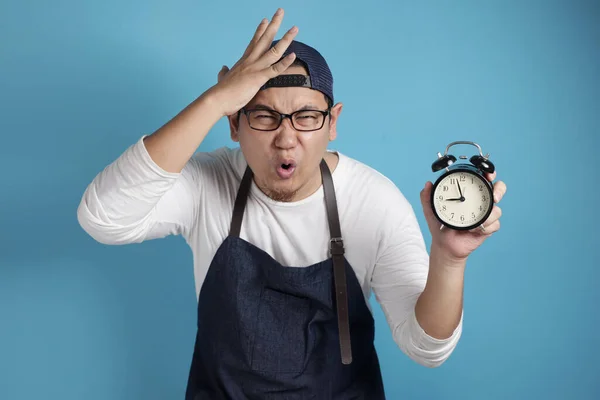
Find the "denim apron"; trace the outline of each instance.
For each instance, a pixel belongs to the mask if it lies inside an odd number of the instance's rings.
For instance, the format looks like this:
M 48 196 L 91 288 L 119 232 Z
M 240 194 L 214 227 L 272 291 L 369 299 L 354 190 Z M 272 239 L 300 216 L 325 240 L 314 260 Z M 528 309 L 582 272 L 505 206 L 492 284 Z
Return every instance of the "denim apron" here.
M 265 252 L 239 237 L 247 197 L 252 183 L 252 171 L 247 167 L 236 197 L 229 235 L 218 249 L 210 265 L 198 298 L 198 326 L 185 400 L 309 400 L 345 400 L 356 399 L 381 400 L 385 398 L 379 363 L 374 344 L 374 321 L 358 281 L 345 256 L 332 177 L 327 165 L 323 159 L 320 166 L 331 237 L 329 259 L 304 267 L 282 265 Z

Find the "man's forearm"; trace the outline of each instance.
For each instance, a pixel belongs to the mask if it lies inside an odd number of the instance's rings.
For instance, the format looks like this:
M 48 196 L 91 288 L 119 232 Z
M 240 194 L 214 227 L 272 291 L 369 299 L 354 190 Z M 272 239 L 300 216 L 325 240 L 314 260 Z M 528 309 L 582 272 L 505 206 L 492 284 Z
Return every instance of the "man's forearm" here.
M 184 109 L 159 129 L 151 135 L 145 138 L 144 143 L 149 154 L 155 163 L 168 172 L 179 173 L 205 138 L 209 131 L 222 116 L 217 99 L 211 91 L 207 91 Z
M 415 310 L 417 320 L 427 334 L 438 339 L 445 339 L 450 337 L 459 324 L 462 315 L 463 303 L 464 276 L 466 260 L 451 260 L 446 257 L 438 250 L 432 247 L 429 264 L 430 266 L 426 285 L 416 304 Z

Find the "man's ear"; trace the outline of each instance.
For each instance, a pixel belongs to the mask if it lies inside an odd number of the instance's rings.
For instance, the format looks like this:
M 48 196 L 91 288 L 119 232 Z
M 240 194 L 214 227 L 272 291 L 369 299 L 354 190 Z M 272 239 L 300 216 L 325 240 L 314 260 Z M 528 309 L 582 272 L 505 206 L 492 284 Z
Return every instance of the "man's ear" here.
M 238 112 L 234 114 L 227 117 L 229 122 L 231 139 L 235 142 L 239 142 L 239 125 L 241 116 L 241 112 Z
M 343 103 L 338 103 L 332 107 L 330 112 L 329 135 L 329 140 L 332 141 L 336 139 L 337 135 L 337 122 L 340 115 L 343 107 Z

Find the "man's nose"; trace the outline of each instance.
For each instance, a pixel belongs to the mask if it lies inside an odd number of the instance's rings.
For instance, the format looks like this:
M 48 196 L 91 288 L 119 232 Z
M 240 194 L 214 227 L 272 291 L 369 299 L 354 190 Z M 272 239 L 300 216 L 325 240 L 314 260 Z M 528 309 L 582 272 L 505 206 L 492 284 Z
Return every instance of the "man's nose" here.
M 291 148 L 297 145 L 297 132 L 293 126 L 290 118 L 284 118 L 278 130 L 277 135 L 275 139 L 275 143 L 277 147 L 285 149 Z

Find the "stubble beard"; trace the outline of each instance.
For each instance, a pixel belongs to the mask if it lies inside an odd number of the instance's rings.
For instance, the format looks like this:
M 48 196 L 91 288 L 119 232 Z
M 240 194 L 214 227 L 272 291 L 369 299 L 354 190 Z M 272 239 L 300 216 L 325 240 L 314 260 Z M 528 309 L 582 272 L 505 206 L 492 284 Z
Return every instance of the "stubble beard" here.
M 292 202 L 295 197 L 299 191 L 299 188 L 295 189 L 273 188 L 269 186 L 268 182 L 263 182 L 263 192 L 271 199 L 278 202 Z
M 298 192 L 298 190 L 278 190 L 268 189 L 266 193 L 267 196 L 273 200 L 279 202 L 292 202 Z
M 307 181 L 301 183 L 299 187 L 293 188 L 281 188 L 273 187 L 272 183 L 267 179 L 262 180 L 260 187 L 261 191 L 271 199 L 278 202 L 292 202 L 297 198 L 297 194 L 303 189 L 311 185 L 312 180 Z M 279 182 L 280 181 L 275 181 L 276 186 Z M 301 179 L 299 176 L 295 179 Z M 321 183 L 320 179 L 318 183 Z M 317 183 L 315 181 L 315 186 Z
M 274 182 L 269 180 L 269 178 L 261 180 L 259 187 L 264 194 L 268 197 L 274 201 L 281 202 L 292 202 L 300 190 L 300 187 L 296 188 L 284 188 L 272 187 L 281 182 L 276 181 Z

